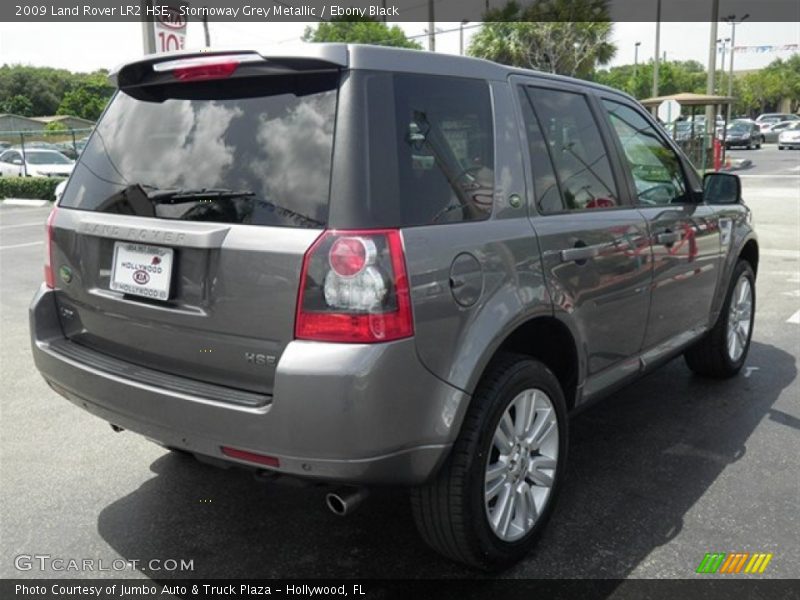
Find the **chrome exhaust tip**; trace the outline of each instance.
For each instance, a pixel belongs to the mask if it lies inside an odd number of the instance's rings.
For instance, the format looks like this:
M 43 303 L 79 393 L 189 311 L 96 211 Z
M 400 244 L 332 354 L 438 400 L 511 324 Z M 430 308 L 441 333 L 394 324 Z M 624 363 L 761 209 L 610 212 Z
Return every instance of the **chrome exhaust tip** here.
M 368 496 L 369 492 L 367 488 L 344 488 L 327 493 L 325 499 L 327 507 L 336 515 L 343 517 L 353 512 Z

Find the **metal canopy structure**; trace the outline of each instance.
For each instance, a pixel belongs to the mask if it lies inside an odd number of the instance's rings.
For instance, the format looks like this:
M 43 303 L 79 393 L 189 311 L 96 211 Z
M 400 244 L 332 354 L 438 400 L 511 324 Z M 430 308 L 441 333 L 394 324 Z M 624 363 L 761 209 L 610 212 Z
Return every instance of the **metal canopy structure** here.
M 654 112 L 661 103 L 665 101 L 673 100 L 683 107 L 689 107 L 689 115 L 692 125 L 688 142 L 683 148 L 694 164 L 704 172 L 708 163 L 708 149 L 713 147 L 713 142 L 716 135 L 716 122 L 706 125 L 702 138 L 702 144 L 696 144 L 695 125 L 697 107 L 713 106 L 715 115 L 720 114 L 721 107 L 733 104 L 734 98 L 730 96 L 713 95 L 684 92 L 671 95 L 648 98 L 640 101 L 642 105 Z M 722 133 L 722 158 L 724 161 L 725 149 L 725 143 L 727 135 L 727 116 L 726 117 Z M 673 124 L 673 138 L 675 138 L 675 124 Z M 726 116 L 729 111 L 723 111 Z
M 664 101 L 669 100 L 674 100 L 682 106 L 694 106 L 725 105 L 732 104 L 735 98 L 728 96 L 723 96 L 702 94 L 688 93 L 684 92 L 667 96 L 652 97 L 640 101 L 642 105 L 648 108 L 656 107 Z

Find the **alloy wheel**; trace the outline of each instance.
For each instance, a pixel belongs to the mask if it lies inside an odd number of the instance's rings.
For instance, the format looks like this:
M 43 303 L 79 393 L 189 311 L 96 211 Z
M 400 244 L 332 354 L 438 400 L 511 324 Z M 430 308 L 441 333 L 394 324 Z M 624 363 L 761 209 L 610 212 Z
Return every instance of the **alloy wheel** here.
M 557 415 L 553 403 L 547 394 L 539 389 L 528 389 L 521 392 L 509 403 L 500 420 L 494 433 L 485 471 L 485 510 L 492 531 L 503 541 L 512 542 L 525 536 L 533 527 L 544 510 L 554 484 L 558 460 L 559 440 Z
M 742 275 L 737 282 L 732 295 L 729 309 L 727 333 L 727 350 L 730 359 L 734 362 L 739 360 L 747 347 L 749 341 L 752 319 L 753 295 L 752 286 L 748 277 Z

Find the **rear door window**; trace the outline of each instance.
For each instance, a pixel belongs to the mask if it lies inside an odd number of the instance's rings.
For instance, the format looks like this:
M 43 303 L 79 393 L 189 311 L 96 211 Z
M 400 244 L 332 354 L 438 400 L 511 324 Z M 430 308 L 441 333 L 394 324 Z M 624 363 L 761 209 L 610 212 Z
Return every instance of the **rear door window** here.
M 85 148 L 60 204 L 77 209 L 171 219 L 295 227 L 322 228 L 327 222 L 332 154 L 339 75 L 333 74 L 254 78 L 243 83 L 223 82 L 213 86 L 193 84 L 172 87 L 167 93 L 149 96 L 118 92 Z
M 551 160 L 549 147 L 543 135 L 524 88 L 520 86 L 518 92 L 523 121 L 525 128 L 534 183 L 537 211 L 542 214 L 556 213 L 564 210 L 562 199 Z
M 608 155 L 596 121 L 593 116 L 586 98 L 583 94 L 561 90 L 533 87 L 527 87 L 527 92 L 537 116 L 552 158 L 566 210 L 581 210 L 619 207 L 619 198 Z M 548 203 L 547 210 L 556 208 L 556 203 Z

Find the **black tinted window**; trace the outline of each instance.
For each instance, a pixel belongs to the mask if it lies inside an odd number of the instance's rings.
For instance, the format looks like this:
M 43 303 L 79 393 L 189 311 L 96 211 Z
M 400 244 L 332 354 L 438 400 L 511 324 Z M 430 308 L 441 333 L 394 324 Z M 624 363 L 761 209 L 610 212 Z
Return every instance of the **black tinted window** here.
M 271 77 L 240 82 L 213 82 L 218 85 L 181 84 L 152 95 L 118 93 L 85 148 L 60 204 L 72 208 L 173 219 L 300 227 L 323 227 L 327 222 L 329 189 L 338 75 Z
M 524 88 L 518 88 L 519 97 L 529 150 L 536 202 L 538 212 L 545 214 L 564 210 L 562 199 L 552 164 L 548 146 L 542 134 L 540 126 L 532 109 Z
M 337 143 L 337 177 L 348 180 L 348 188 L 333 200 L 338 205 L 350 204 L 352 210 L 346 217 L 346 224 L 369 227 L 441 224 L 486 219 L 491 214 L 494 185 L 493 126 L 489 86 L 486 81 L 460 78 L 356 71 L 351 74 L 347 104 L 349 132 L 346 154 L 339 152 Z
M 606 150 L 596 123 L 585 97 L 580 94 L 556 90 L 529 87 L 527 90 L 544 133 L 560 185 L 565 207 L 570 210 L 609 208 L 619 204 L 617 191 Z

